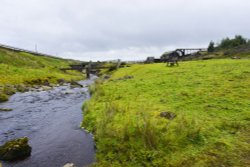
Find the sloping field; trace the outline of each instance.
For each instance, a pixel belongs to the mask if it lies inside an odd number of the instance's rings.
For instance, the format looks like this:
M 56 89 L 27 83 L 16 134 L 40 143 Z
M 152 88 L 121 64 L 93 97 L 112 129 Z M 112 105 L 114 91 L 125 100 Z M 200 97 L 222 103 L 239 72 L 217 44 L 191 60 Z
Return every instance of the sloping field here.
M 94 133 L 97 149 L 97 166 L 188 166 L 200 167 L 207 166 L 250 166 L 250 110 L 250 60 L 235 60 L 223 59 L 221 60 L 193 61 L 181 63 L 179 67 L 167 67 L 163 64 L 137 65 L 127 68 L 120 69 L 112 75 L 110 79 L 103 82 L 97 82 L 95 86 L 91 87 L 94 96 L 83 106 L 84 112 L 84 117 L 83 126 Z
M 69 64 L 74 62 L 74 61 L 42 56 L 35 56 L 31 54 L 22 52 L 14 52 L 7 49 L 0 48 L 0 84 L 18 84 L 26 82 L 29 82 L 40 79 L 41 80 L 49 80 L 55 82 L 57 78 L 58 80 L 59 78 L 72 79 L 79 79 L 79 77 L 83 77 L 78 73 L 64 73 L 59 70 L 59 68 L 66 67 L 68 67 Z

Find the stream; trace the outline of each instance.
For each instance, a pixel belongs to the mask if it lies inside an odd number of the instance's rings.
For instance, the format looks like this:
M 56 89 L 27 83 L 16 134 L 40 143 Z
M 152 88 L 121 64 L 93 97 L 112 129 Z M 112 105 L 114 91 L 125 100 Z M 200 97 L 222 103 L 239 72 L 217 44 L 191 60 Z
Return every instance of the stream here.
M 29 143 L 32 148 L 32 152 L 30 157 L 21 161 L 10 163 L 2 162 L 3 167 L 61 167 L 67 163 L 73 163 L 78 167 L 87 166 L 95 161 L 95 156 L 94 143 L 92 135 L 79 128 L 82 120 L 82 112 L 81 107 L 84 101 L 90 98 L 88 89 L 88 85 L 92 84 L 95 78 L 92 79 L 78 82 L 84 87 L 80 88 L 71 88 L 69 84 L 64 84 L 63 86 L 59 86 L 47 91 L 35 90 L 23 93 L 17 93 L 10 97 L 9 101 L 4 103 L 0 103 L 0 108 L 10 108 L 14 110 L 7 112 L 0 112 L 0 145 L 4 144 L 5 142 L 9 140 L 26 136 L 29 138 Z

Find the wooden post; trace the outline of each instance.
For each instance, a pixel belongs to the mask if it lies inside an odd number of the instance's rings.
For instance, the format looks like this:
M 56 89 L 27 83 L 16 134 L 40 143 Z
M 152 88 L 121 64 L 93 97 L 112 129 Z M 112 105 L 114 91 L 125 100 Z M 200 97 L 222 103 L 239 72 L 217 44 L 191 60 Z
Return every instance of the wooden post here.
M 119 68 L 121 64 L 121 60 L 119 58 L 117 64 L 116 69 L 120 69 Z
M 90 61 L 86 68 L 86 73 L 88 80 L 90 77 L 91 67 L 91 63 Z

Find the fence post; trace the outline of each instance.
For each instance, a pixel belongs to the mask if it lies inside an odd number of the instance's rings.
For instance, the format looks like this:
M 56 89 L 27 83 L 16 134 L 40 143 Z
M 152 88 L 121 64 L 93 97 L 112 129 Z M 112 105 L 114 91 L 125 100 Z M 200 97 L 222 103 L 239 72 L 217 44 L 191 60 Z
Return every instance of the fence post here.
M 86 69 L 86 73 L 88 80 L 90 78 L 91 68 L 91 62 L 88 63 L 90 64 L 88 64 Z
M 119 58 L 117 64 L 116 69 L 120 69 L 119 68 L 121 64 L 121 60 Z

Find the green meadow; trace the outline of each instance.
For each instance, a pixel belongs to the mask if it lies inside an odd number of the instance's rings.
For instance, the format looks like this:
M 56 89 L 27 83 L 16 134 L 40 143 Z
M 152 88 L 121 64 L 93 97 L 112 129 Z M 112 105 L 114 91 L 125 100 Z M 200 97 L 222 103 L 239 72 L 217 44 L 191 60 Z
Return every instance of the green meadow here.
M 179 67 L 168 67 L 164 64 L 133 65 L 130 67 L 120 69 L 112 74 L 111 78 L 107 80 L 97 80 L 95 85 L 91 86 L 92 98 L 83 105 L 84 117 L 82 126 L 94 134 L 97 151 L 97 162 L 94 166 L 132 166 L 179 167 L 244 166 L 250 166 L 250 93 L 250 59 L 243 60 L 221 59 L 214 60 L 181 62 Z M 166 112 L 176 115 L 171 119 L 161 116 L 161 112 Z

